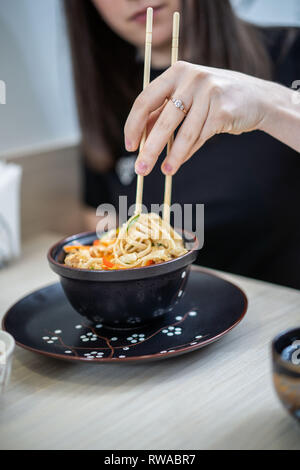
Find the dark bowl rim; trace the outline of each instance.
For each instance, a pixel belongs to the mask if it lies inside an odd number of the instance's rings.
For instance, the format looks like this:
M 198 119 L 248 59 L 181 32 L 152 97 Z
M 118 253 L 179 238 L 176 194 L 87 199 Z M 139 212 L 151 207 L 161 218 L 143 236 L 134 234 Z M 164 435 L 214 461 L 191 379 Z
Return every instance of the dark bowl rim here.
M 300 326 L 297 327 L 289 328 L 277 334 L 273 339 L 271 343 L 272 353 L 273 357 L 273 361 L 277 363 L 283 367 L 285 369 L 289 370 L 293 372 L 296 372 L 296 374 L 300 375 L 300 365 L 298 365 L 294 364 L 289 361 L 282 359 L 281 354 L 277 352 L 276 347 L 277 342 L 284 336 L 287 336 L 297 331 L 298 333 L 300 330 Z
M 162 268 L 165 267 L 167 272 L 171 272 L 174 270 L 169 268 L 175 264 L 174 271 L 180 268 L 177 264 L 184 266 L 191 264 L 194 260 L 182 264 L 181 261 L 188 261 L 192 253 L 200 249 L 199 239 L 194 234 L 184 229 L 184 233 L 192 236 L 194 245 L 193 248 L 183 255 L 177 258 L 161 263 L 143 267 L 128 268 L 123 270 L 117 270 L 113 271 L 107 270 L 92 270 L 69 267 L 55 260 L 53 254 L 56 250 L 61 249 L 70 242 L 74 240 L 94 235 L 97 236 L 97 232 L 91 231 L 83 232 L 69 236 L 63 238 L 51 246 L 47 254 L 48 263 L 57 268 L 56 273 L 64 277 L 76 279 L 83 278 L 85 274 L 89 274 L 89 280 L 100 281 L 99 277 L 104 278 L 100 280 L 105 282 L 107 276 L 107 282 L 113 282 L 112 276 L 113 277 L 117 278 L 116 281 L 121 281 L 142 279 L 144 275 L 148 277 L 159 275 L 161 270 L 166 271 Z M 137 276 L 138 272 L 141 275 Z

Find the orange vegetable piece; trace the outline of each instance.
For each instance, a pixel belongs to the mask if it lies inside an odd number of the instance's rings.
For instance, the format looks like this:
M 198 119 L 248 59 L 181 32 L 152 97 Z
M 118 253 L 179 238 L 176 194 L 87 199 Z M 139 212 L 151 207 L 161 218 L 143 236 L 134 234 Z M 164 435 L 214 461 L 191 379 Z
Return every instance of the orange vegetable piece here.
M 106 240 L 96 239 L 98 240 L 94 240 L 93 245 L 94 246 L 99 246 L 103 245 L 103 246 L 107 247 L 115 243 L 115 239 L 111 240 Z
M 83 249 L 87 249 L 91 248 L 91 246 L 79 245 L 66 245 L 68 246 L 64 246 L 64 250 L 67 254 L 68 253 L 76 249 L 76 250 Z
M 109 246 L 115 243 L 115 239 L 111 239 L 113 240 L 103 240 L 102 243 L 100 239 L 101 244 L 103 244 L 105 246 Z
M 103 263 L 106 267 L 111 268 L 115 267 L 114 266 L 113 262 L 112 264 L 111 262 L 107 257 L 103 257 Z
M 145 265 L 145 266 L 149 266 L 155 264 L 153 260 L 148 260 Z

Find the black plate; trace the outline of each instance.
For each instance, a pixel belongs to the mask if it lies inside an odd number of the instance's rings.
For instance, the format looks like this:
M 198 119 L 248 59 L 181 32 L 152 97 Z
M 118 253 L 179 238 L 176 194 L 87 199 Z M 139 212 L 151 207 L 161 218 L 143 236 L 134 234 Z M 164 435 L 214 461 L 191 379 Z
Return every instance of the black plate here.
M 3 319 L 3 329 L 9 332 L 15 339 L 18 345 L 35 352 L 60 359 L 91 362 L 117 362 L 136 361 L 167 358 L 198 349 L 220 338 L 234 327 L 241 321 L 247 310 L 247 298 L 241 289 L 226 280 L 193 267 L 185 293 L 173 312 L 144 327 L 124 330 L 108 328 L 101 324 L 93 324 L 81 316 L 71 307 L 58 283 L 35 291 L 12 306 Z

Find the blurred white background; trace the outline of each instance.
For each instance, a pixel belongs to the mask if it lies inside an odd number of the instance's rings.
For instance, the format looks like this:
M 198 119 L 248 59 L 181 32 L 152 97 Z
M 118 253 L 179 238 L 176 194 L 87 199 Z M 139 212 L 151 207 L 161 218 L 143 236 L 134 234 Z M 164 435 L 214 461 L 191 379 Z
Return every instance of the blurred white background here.
M 18 153 L 29 153 L 72 144 L 78 139 L 78 133 L 71 78 L 68 45 L 66 40 L 64 20 L 62 13 L 62 4 L 60 0 L 1 0 L 0 5 L 0 80 L 6 81 L 6 105 L 0 105 L 0 156 Z
M 0 0 L 0 80 L 6 81 L 7 91 L 6 104 L 0 104 L 0 157 L 19 154 L 25 154 L 67 146 L 78 142 L 79 134 L 74 101 L 68 50 L 65 34 L 65 27 L 62 12 L 62 4 L 60 0 Z M 231 0 L 241 17 L 262 24 L 300 24 L 300 0 Z

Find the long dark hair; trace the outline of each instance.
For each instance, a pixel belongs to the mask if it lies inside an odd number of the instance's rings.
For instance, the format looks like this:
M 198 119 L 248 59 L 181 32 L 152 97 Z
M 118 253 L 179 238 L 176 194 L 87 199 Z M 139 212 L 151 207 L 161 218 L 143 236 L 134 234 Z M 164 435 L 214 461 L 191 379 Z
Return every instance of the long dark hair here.
M 77 101 L 82 132 L 82 147 L 89 164 L 100 172 L 113 165 L 123 143 L 123 128 L 130 108 L 135 98 L 142 89 L 142 66 L 136 59 L 136 48 L 113 32 L 103 19 L 91 0 L 64 0 L 71 46 Z M 229 0 L 182 0 L 181 45 L 180 58 L 195 63 L 234 70 L 269 79 L 271 72 L 270 60 L 258 31 L 255 27 L 241 20 L 234 14 Z

